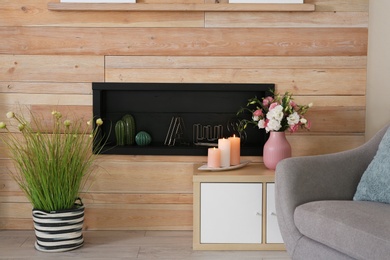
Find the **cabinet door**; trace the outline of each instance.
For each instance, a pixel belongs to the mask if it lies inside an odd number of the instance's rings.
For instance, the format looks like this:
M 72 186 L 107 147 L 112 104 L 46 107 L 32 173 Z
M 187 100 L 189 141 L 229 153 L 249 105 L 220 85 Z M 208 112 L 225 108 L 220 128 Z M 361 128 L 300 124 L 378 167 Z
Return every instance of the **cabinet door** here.
M 283 243 L 283 239 L 282 238 L 277 220 L 275 205 L 275 184 L 273 183 L 267 183 L 266 189 L 267 193 L 267 206 L 266 213 L 267 211 L 266 218 L 266 243 Z
M 200 202 L 200 243 L 262 243 L 262 183 L 201 183 Z

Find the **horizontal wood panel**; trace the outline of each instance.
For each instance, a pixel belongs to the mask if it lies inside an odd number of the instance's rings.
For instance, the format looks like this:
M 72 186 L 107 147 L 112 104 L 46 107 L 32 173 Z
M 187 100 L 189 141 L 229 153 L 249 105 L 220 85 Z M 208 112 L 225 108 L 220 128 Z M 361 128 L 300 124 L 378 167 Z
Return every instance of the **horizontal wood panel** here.
M 305 57 L 301 56 L 293 57 L 262 56 L 218 57 L 180 56 L 105 56 L 105 69 L 112 69 L 186 69 L 261 69 L 296 69 L 300 68 L 313 69 L 340 68 L 338 69 L 365 69 L 367 65 L 367 56 L 315 56 Z
M 88 106 L 86 105 L 92 106 L 92 95 L 69 95 L 65 94 L 61 95 L 49 94 L 13 94 L 15 93 L 8 94 L 0 93 L 0 103 L 9 104 L 14 104 L 15 107 L 18 107 L 20 105 L 47 105 L 51 107 L 50 109 L 51 111 L 53 107 L 63 105 L 77 105 Z
M 366 28 L 263 28 L 220 29 L 182 28 L 89 28 L 82 29 L 61 27 L 56 28 L 34 27 L 0 27 L 0 53 L 19 54 L 47 54 L 122 55 L 169 55 L 250 56 L 270 55 L 277 56 L 367 56 L 367 37 L 368 33 Z
M 85 204 L 147 204 L 192 204 L 193 198 L 192 194 L 185 194 L 181 193 L 173 194 L 160 193 L 154 194 L 141 193 L 137 194 L 119 193 L 100 193 L 88 192 L 86 193 L 82 193 L 81 196 Z
M 119 69 L 107 68 L 106 73 L 106 82 L 191 82 L 202 83 L 206 82 L 211 83 L 275 83 L 279 91 L 289 89 L 301 95 L 361 95 L 365 94 L 366 78 L 366 69 L 133 69 L 131 68 L 127 69 L 121 68 Z
M 32 94 L 40 94 L 44 93 L 49 94 L 79 94 L 92 95 L 92 82 L 80 83 L 71 82 L 73 83 L 55 82 L 30 82 L 8 81 L 0 82 L 0 93 L 9 93 Z
M 87 230 L 149 230 L 192 230 L 192 205 L 112 205 L 108 206 L 105 204 L 94 204 L 86 208 L 84 228 Z
M 6 181 L 5 179 L 1 178 L 1 174 L 3 173 L 0 173 L 0 182 L 3 186 L 4 184 L 8 185 L 8 187 L 4 187 L 0 192 L 0 203 L 17 203 L 22 202 L 27 203 L 29 202 L 27 198 L 24 194 L 18 187 L 15 182 L 15 184 L 13 190 L 18 190 L 16 191 L 4 191 L 12 188 L 7 184 L 11 182 L 12 181 Z M 1 209 L 1 205 L 0 207 Z
M 33 223 L 31 215 L 27 218 L 0 218 L 0 229 L 7 230 L 33 230 Z M 1 210 L 1 206 L 0 204 L 0 208 Z
M 316 7 L 315 10 L 317 12 L 368 12 L 369 7 L 368 0 L 306 0 L 303 2 L 311 4 L 315 4 Z M 213 3 L 216 1 L 214 0 L 205 0 L 205 3 Z M 221 3 L 228 3 L 228 0 L 218 0 L 220 4 Z
M 81 193 L 80 196 L 82 200 L 85 205 L 96 204 L 192 204 L 193 198 L 193 194 L 185 194 L 181 193 L 175 194 L 168 194 L 162 193 L 152 194 L 140 193 L 136 194 L 122 193 L 96 193 L 89 192 L 85 193 Z M 16 185 L 13 190 L 18 190 L 20 191 L 0 191 L 0 203 L 15 202 L 29 202 L 27 198 L 22 191 L 19 190 Z M 11 180 L 9 181 L 0 181 L 1 184 L 8 184 Z M 9 185 L 7 189 L 10 189 Z
M 369 0 L 305 0 L 305 3 L 311 3 L 316 5 L 316 11 L 319 12 L 346 12 L 350 11 L 361 12 L 368 12 L 369 8 Z
M 56 12 L 50 11 L 47 7 L 49 0 L 16 0 L 7 2 L 6 8 L 0 8 L 0 15 L 3 19 L 0 20 L 0 26 L 46 26 L 54 27 L 58 26 L 77 27 L 204 27 L 204 13 L 200 12 L 193 12 L 189 13 L 179 12 L 111 12 Z M 200 0 L 191 2 L 199 2 Z
M 306 104 L 313 103 L 313 107 L 309 110 L 309 114 L 313 110 L 319 111 L 322 110 L 332 110 L 334 111 L 347 109 L 348 110 L 360 110 L 365 109 L 365 96 L 313 96 L 307 95 L 309 96 L 303 96 L 293 95 L 292 97 L 296 103 L 301 104 Z M 280 93 L 284 93 L 281 90 Z
M 104 56 L 66 56 L 36 55 L 32 56 L 26 55 L 0 55 L 0 67 L 3 73 L 0 73 L 0 81 L 41 81 L 64 82 L 84 82 L 103 81 L 104 67 Z M 40 44 L 42 48 L 43 43 Z
M 30 218 L 31 220 L 32 214 L 32 207 L 30 203 L 1 203 L 0 206 L 0 218 Z
M 94 204 L 86 206 L 85 214 L 84 229 L 87 230 L 152 230 L 192 230 L 192 205 L 168 204 L 159 205 L 153 204 L 146 205 L 142 204 L 138 205 L 114 204 L 107 206 L 107 204 Z M 32 209 L 30 203 L 0 203 L 0 229 L 22 227 L 28 229 L 32 229 Z
M 125 161 L 118 161 L 112 162 L 104 159 L 104 157 L 98 161 L 98 166 L 99 166 L 89 180 L 90 186 L 87 183 L 88 192 L 111 192 L 116 193 L 121 192 L 126 193 L 130 192 L 135 193 L 192 193 L 192 175 L 193 163 L 171 163 L 167 162 L 163 163 L 149 162 L 133 162 L 129 163 Z
M 344 151 L 347 150 L 352 149 L 364 144 L 365 140 L 364 134 L 336 135 L 305 135 L 302 130 L 302 134 L 286 134 L 288 140 L 292 148 L 292 156 L 304 156 L 326 154 Z
M 308 112 L 305 117 L 309 119 L 312 123 L 311 132 L 326 132 L 333 133 L 331 132 L 344 133 L 365 133 L 365 108 L 339 108 L 337 109 L 333 109 L 313 110 Z
M 236 12 L 232 13 L 230 12 L 226 13 L 220 12 L 206 12 L 205 17 L 205 27 L 210 28 L 256 28 L 301 27 L 305 28 L 312 27 L 319 28 L 342 27 L 359 28 L 357 27 L 368 28 L 368 13 L 364 12 L 309 12 L 298 14 L 291 12 L 268 12 L 264 13 L 254 12 Z

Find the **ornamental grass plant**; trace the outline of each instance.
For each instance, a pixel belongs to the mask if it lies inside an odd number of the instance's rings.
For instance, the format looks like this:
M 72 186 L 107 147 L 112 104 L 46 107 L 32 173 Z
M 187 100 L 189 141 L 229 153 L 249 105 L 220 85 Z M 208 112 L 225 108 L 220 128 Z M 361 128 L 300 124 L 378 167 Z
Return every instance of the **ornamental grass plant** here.
M 102 140 L 96 140 L 100 127 L 104 122 L 100 119 L 95 120 L 93 128 L 91 121 L 87 122 L 80 119 L 72 120 L 63 118 L 61 113 L 56 111 L 51 112 L 53 119 L 51 124 L 46 124 L 43 116 L 29 111 L 29 121 L 22 115 L 11 112 L 6 113 L 10 123 L 0 122 L 0 128 L 3 132 L 0 137 L 9 149 L 11 157 L 15 163 L 16 171 L 10 171 L 13 177 L 32 204 L 34 208 L 48 212 L 71 209 L 75 206 L 75 202 L 92 171 L 95 157 L 100 152 L 100 148 L 93 148 L 94 141 L 99 143 L 94 147 L 102 147 Z M 15 125 L 18 130 L 13 131 Z

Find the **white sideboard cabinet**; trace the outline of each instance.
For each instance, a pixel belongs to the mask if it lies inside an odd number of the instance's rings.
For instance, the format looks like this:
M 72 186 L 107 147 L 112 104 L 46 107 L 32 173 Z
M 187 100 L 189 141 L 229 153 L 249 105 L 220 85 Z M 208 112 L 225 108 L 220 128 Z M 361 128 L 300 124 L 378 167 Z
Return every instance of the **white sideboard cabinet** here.
M 198 171 L 198 165 L 195 166 L 193 175 L 194 197 L 193 250 L 285 250 L 277 222 L 275 210 L 274 183 L 274 172 L 265 168 L 263 164 L 259 163 L 252 163 L 243 168 L 229 171 Z

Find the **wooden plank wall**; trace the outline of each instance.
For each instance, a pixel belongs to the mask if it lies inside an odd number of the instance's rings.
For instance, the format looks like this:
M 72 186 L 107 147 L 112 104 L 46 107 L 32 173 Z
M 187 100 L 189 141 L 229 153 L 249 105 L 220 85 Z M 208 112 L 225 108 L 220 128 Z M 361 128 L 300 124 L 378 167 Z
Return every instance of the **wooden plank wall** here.
M 5 118 L 5 113 L 21 104 L 35 110 L 68 109 L 74 113 L 91 114 L 92 99 L 91 82 L 105 81 L 134 82 L 222 82 L 275 83 L 278 92 L 292 91 L 299 102 L 311 102 L 315 105 L 308 115 L 313 123 L 312 131 L 287 136 L 293 147 L 293 155 L 312 155 L 339 151 L 358 146 L 364 142 L 366 77 L 368 26 L 368 0 L 305 0 L 316 5 L 316 12 L 102 12 L 48 11 L 47 6 L 48 0 L 3 0 L 0 6 L 0 120 Z M 194 163 L 203 163 L 207 158 L 190 156 L 123 156 L 107 155 L 100 156 L 93 184 L 83 197 L 87 206 L 86 229 L 106 229 L 129 230 L 133 229 L 192 230 L 192 173 Z M 13 166 L 0 143 L 0 229 L 32 229 L 31 206 L 7 173 Z M 141 0 L 142 3 L 213 3 L 213 0 Z M 260 157 L 248 158 L 255 161 L 261 161 Z

